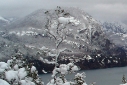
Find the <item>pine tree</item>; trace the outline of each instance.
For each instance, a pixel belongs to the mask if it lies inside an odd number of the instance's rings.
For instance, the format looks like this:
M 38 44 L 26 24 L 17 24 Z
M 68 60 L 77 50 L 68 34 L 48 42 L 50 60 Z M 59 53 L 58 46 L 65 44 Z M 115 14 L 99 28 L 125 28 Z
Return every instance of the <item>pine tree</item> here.
M 126 75 L 123 75 L 122 82 L 123 84 L 127 83 L 125 76 Z

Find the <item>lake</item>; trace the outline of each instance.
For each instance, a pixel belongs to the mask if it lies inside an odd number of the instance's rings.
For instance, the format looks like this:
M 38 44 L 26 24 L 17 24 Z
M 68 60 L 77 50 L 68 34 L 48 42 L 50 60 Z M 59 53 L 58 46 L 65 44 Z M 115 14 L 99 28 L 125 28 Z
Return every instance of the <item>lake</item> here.
M 122 81 L 123 73 L 127 79 L 127 67 L 117 67 L 115 68 L 111 68 L 103 69 L 91 70 L 87 70 L 79 71 L 78 73 L 86 72 L 84 73 L 86 73 L 86 77 L 85 80 L 88 85 L 92 82 L 96 82 L 96 85 L 117 85 L 122 84 Z M 40 75 L 40 76 L 45 83 L 46 84 L 50 81 L 52 73 L 51 75 L 51 73 L 49 74 L 44 74 Z M 70 79 L 74 80 L 71 78 L 74 78 L 74 75 L 77 73 L 73 74 L 70 74 L 66 76 L 66 79 L 69 79 L 72 80 Z

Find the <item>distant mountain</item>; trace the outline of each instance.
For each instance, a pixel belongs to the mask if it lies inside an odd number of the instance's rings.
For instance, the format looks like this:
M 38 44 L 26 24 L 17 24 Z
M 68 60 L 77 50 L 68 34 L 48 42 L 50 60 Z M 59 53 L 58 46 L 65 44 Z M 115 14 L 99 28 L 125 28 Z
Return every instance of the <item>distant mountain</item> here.
M 9 24 L 10 21 L 0 16 L 0 27 L 5 26 L 8 24 Z
M 8 22 L 8 20 L 0 16 L 0 20 L 3 21 Z
M 107 36 L 108 36 L 108 40 L 109 38 L 112 42 L 113 40 L 113 44 L 114 43 L 117 45 L 121 46 L 125 46 L 126 48 L 127 44 L 126 41 L 127 43 L 127 29 L 126 29 L 121 25 L 118 23 L 114 23 L 104 22 L 106 23 L 102 23 L 104 24 L 102 25 Z
M 19 19 L 20 18 L 14 17 L 4 17 L 0 16 L 0 28 L 1 30 L 5 28 L 7 26 Z
M 121 24 L 117 23 L 113 22 L 115 23 L 105 22 L 103 23 L 103 27 L 106 31 L 116 33 L 123 33 L 123 34 L 127 33 L 127 29 L 124 28 Z
M 5 27 L 3 28 L 5 29 L 0 32 L 0 37 L 1 37 L 0 41 L 3 41 L 3 39 L 14 44 L 9 46 L 11 48 L 3 47 L 0 48 L 1 52 L 5 49 L 4 53 L 1 53 L 1 55 L 8 56 L 5 54 L 12 55 L 13 52 L 15 53 L 17 51 L 10 52 L 15 49 L 14 48 L 16 43 L 16 48 L 19 52 L 23 52 L 24 55 L 28 58 L 33 59 L 29 62 L 33 62 L 37 65 L 36 66 L 41 74 L 43 69 L 44 70 L 48 72 L 50 72 L 54 65 L 54 62 L 56 54 L 56 50 L 60 52 L 60 57 L 59 55 L 58 63 L 64 63 L 73 62 L 75 63 L 83 69 L 91 69 L 102 68 L 118 66 L 125 66 L 127 61 L 126 56 L 125 50 L 120 46 L 115 44 L 106 34 L 109 33 L 114 31 L 115 32 L 126 32 L 121 29 L 117 28 L 117 29 L 111 27 L 110 25 L 106 24 L 104 28 L 106 28 L 106 33 L 103 30 L 103 28 L 101 24 L 91 16 L 80 9 L 74 8 L 65 8 L 57 7 L 56 9 L 48 10 L 48 11 L 43 9 L 39 10 L 36 11 L 23 18 L 11 23 Z M 46 66 L 50 67 L 49 70 Z M 28 57 L 31 56 L 33 57 Z

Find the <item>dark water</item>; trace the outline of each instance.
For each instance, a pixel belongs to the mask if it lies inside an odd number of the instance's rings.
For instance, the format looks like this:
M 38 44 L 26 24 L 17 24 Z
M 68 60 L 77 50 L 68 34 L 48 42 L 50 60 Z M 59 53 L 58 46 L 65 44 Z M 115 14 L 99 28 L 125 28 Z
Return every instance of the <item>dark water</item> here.
M 87 84 L 90 84 L 90 82 L 96 82 L 96 85 L 117 85 L 122 84 L 122 81 L 123 73 L 127 79 L 127 67 L 119 67 L 117 68 L 111 68 L 103 69 L 93 70 L 89 70 L 79 71 L 78 73 L 86 72 L 84 73 L 86 73 L 86 77 L 85 80 Z M 49 80 L 50 82 L 51 76 L 52 74 L 44 74 L 40 75 L 40 76 L 45 83 L 46 85 Z M 73 80 L 72 77 L 73 79 L 75 74 L 70 74 L 66 76 L 66 79 Z

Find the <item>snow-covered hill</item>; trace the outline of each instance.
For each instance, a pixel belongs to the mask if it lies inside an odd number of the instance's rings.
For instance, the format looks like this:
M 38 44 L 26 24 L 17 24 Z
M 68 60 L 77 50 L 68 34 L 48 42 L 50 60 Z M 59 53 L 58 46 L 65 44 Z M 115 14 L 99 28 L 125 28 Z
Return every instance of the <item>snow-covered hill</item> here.
M 53 53 L 54 49 L 56 49 L 56 42 L 57 44 L 62 40 L 58 48 L 59 50 L 63 50 L 63 52 L 64 52 L 68 50 L 71 52 L 76 53 L 85 53 L 90 55 L 93 52 L 97 54 L 97 53 L 101 51 L 101 52 L 105 53 L 106 49 L 110 49 L 114 48 L 114 44 L 112 44 L 112 41 L 108 40 L 107 36 L 105 36 L 105 34 L 103 31 L 101 26 L 98 21 L 94 19 L 88 14 L 83 11 L 83 10 L 75 8 L 62 8 L 58 7 L 58 8 L 50 10 L 47 11 L 42 9 L 40 10 L 38 10 L 23 18 L 11 24 L 6 27 L 6 31 L 7 35 L 5 34 L 1 36 L 7 39 L 8 39 L 13 42 L 19 42 L 31 48 L 32 47 L 43 50 L 41 49 L 44 47 L 49 50 Z M 57 37 L 59 39 L 55 39 L 53 36 Z M 45 26 L 50 25 L 48 28 Z M 60 24 L 58 29 L 58 24 Z M 64 49 L 68 49 L 67 50 L 64 51 Z M 56 32 L 60 31 L 59 32 L 59 33 Z M 58 34 L 61 33 L 61 35 Z
M 9 22 L 8 20 L 0 16 L 0 20 L 2 21 Z
M 115 45 L 115 43 L 106 36 L 102 26 L 101 27 L 100 23 L 91 16 L 83 11 L 83 10 L 75 8 L 64 8 L 58 7 L 55 9 L 49 10 L 45 10 L 41 9 L 36 11 L 21 19 L 17 20 L 17 21 L 10 24 L 5 27 L 5 32 L 3 29 L 0 33 L 1 41 L 3 39 L 7 40 L 12 43 L 18 43 L 18 45 L 22 45 L 16 49 L 18 49 L 18 50 L 22 49 L 27 49 L 24 55 L 28 57 L 27 52 L 31 53 L 30 56 L 35 59 L 35 58 L 38 60 L 32 60 L 38 67 L 41 73 L 43 68 L 44 71 L 46 69 L 50 71 L 52 67 L 53 69 L 53 65 L 51 65 L 50 69 L 47 69 L 45 66 L 49 65 L 47 64 L 53 64 L 55 60 L 54 55 L 55 57 L 58 50 L 60 52 L 60 56 L 58 62 L 61 63 L 74 62 L 78 64 L 82 69 L 88 69 L 99 68 L 112 67 L 118 65 L 120 66 L 125 65 L 126 60 L 121 63 L 120 59 L 125 60 L 126 56 L 126 54 L 123 48 L 119 46 Z M 11 52 L 7 50 L 9 54 Z M 33 54 L 36 53 L 33 56 L 31 54 Z M 13 49 L 13 46 L 10 48 Z M 89 66 L 84 66 L 84 65 L 88 65 Z M 120 32 L 122 32 L 121 29 Z M 6 49 L 8 48 L 3 48 Z M 38 65 L 39 62 L 39 67 Z
M 0 28 L 1 30 L 5 28 L 7 26 L 19 19 L 18 17 L 4 17 L 0 16 Z
M 127 29 L 126 29 L 121 25 L 119 23 L 115 23 L 114 21 L 114 23 L 104 22 L 103 25 L 103 27 L 106 31 L 116 33 L 123 33 L 123 34 L 127 33 Z
M 115 43 L 117 45 L 123 46 L 127 46 L 127 29 L 123 28 L 125 27 L 123 26 L 118 23 L 111 23 L 105 22 L 104 24 L 103 22 L 103 27 L 105 32 L 109 39 L 113 41 L 113 43 Z
M 19 39 L 20 37 L 22 43 L 26 44 L 27 41 L 27 45 L 31 45 L 35 47 L 40 48 L 44 46 L 47 48 L 52 49 L 54 49 L 55 43 L 54 39 L 51 39 L 49 34 L 46 31 L 45 26 L 47 22 L 47 18 L 50 17 L 50 20 L 53 22 L 56 20 L 64 18 L 64 19 L 69 20 L 70 20 L 71 24 L 66 25 L 66 33 L 67 31 L 66 37 L 67 35 L 66 39 L 64 39 L 62 43 L 59 47 L 61 49 L 68 48 L 69 50 L 76 51 L 84 51 L 85 48 L 96 50 L 94 49 L 101 49 L 100 45 L 98 43 L 103 40 L 100 39 L 104 39 L 104 35 L 101 27 L 95 19 L 94 19 L 89 15 L 83 11 L 79 9 L 73 8 L 65 8 L 63 9 L 58 9 L 60 10 L 64 10 L 60 17 L 57 17 L 55 10 L 56 9 L 52 10 L 49 11 L 50 15 L 44 13 L 47 11 L 43 10 L 38 10 L 20 20 L 15 23 L 12 24 L 7 27 L 8 33 L 11 35 L 9 36 L 13 35 L 18 36 Z M 55 23 L 52 23 L 52 25 L 55 24 Z M 96 41 L 97 39 L 97 43 Z M 52 30 L 53 32 L 53 29 Z
M 0 16 L 0 27 L 5 26 L 10 23 L 10 21 Z

